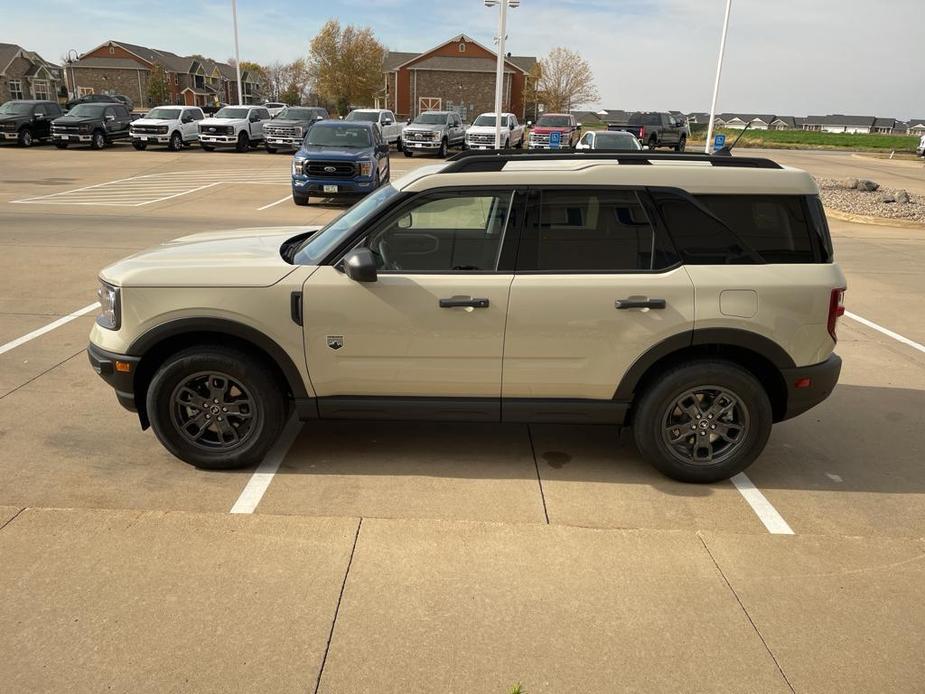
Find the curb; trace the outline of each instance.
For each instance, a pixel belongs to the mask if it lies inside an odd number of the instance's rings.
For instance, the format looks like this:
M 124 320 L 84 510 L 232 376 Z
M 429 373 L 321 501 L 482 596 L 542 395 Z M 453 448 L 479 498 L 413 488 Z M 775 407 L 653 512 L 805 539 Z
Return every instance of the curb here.
M 843 221 L 864 224 L 921 230 L 925 231 L 925 224 L 906 220 L 853 214 L 826 207 L 826 214 L 829 218 Z

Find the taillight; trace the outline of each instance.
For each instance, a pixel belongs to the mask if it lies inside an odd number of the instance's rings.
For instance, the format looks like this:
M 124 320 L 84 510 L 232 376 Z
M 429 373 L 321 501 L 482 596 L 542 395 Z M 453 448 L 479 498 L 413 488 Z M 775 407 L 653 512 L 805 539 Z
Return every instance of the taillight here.
M 645 127 L 640 127 L 639 130 L 639 138 L 640 140 L 645 139 L 645 136 L 646 132 Z
M 833 340 L 837 342 L 837 336 L 836 331 L 838 319 L 845 314 L 844 297 L 847 288 L 838 288 L 831 291 L 827 326 L 829 333 Z

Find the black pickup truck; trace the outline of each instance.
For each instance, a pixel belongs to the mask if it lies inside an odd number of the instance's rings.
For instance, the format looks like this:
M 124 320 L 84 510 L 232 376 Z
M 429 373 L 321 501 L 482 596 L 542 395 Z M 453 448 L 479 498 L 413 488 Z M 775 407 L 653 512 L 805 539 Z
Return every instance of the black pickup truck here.
M 637 137 L 640 144 L 654 150 L 659 147 L 669 147 L 679 152 L 683 152 L 690 134 L 689 127 L 684 119 L 680 119 L 666 112 L 638 112 L 632 114 L 626 123 L 612 123 L 608 125 L 608 130 L 628 131 Z
M 0 140 L 15 140 L 20 146 L 29 147 L 35 142 L 49 138 L 51 134 L 50 127 L 51 121 L 61 115 L 61 109 L 57 103 L 50 101 L 28 100 L 11 100 L 0 106 Z
M 89 144 L 92 149 L 101 149 L 116 140 L 129 138 L 130 132 L 131 115 L 126 107 L 119 103 L 83 103 L 75 106 L 65 115 L 52 121 L 52 136 L 55 146 L 60 149 L 64 149 L 70 144 Z

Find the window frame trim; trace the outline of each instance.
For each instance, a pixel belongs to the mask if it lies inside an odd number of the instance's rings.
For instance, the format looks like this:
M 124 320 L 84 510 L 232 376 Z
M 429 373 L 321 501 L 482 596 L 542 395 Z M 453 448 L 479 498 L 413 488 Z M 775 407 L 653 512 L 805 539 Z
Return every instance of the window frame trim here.
M 518 254 L 514 260 L 514 275 L 621 275 L 662 275 L 676 270 L 684 265 L 683 261 L 667 228 L 659 214 L 647 186 L 619 185 L 576 185 L 572 184 L 554 185 L 533 185 L 527 187 L 528 198 L 521 224 L 521 231 L 518 243 Z M 541 206 L 543 190 L 582 190 L 627 191 L 634 192 L 648 218 L 653 231 L 653 240 L 661 236 L 675 256 L 675 262 L 663 268 L 642 270 L 523 270 L 517 269 L 520 248 L 527 233 L 526 223 L 530 212 Z

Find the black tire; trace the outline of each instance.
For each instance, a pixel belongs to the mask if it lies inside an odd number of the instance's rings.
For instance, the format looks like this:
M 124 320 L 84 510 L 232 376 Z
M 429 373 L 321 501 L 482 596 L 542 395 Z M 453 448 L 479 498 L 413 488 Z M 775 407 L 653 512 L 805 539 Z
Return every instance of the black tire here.
M 56 148 L 61 149 L 65 149 L 67 148 L 69 143 L 67 142 L 59 141 L 55 141 L 54 144 Z
M 396 145 L 396 150 L 402 150 L 403 148 L 402 140 L 400 136 L 396 139 L 395 147 Z
M 295 205 L 300 206 L 308 206 L 310 203 L 308 195 L 300 195 L 293 193 L 292 197 Z
M 172 151 L 181 151 L 183 144 L 182 137 L 179 131 L 174 131 L 169 139 L 168 145 L 168 149 Z
M 31 129 L 27 127 L 23 127 L 19 132 L 17 140 L 17 144 L 22 147 L 31 147 L 34 143 L 34 137 Z
M 446 158 L 448 150 L 448 146 L 446 138 L 441 140 L 440 147 L 437 152 L 437 156 L 441 158 Z
M 772 410 L 768 395 L 758 380 L 749 372 L 735 363 L 717 359 L 704 359 L 684 363 L 670 369 L 651 382 L 639 399 L 633 415 L 634 438 L 639 451 L 654 467 L 667 476 L 678 481 L 697 483 L 711 483 L 727 479 L 748 467 L 764 449 L 770 434 L 772 423 Z M 736 401 L 733 409 L 714 418 L 710 414 L 712 407 L 720 408 L 732 400 Z M 713 399 L 696 400 L 698 392 L 723 392 Z M 718 426 L 724 428 L 727 433 L 737 431 L 731 438 L 719 432 L 709 433 Z M 708 450 L 709 454 L 704 461 L 695 461 L 694 456 Z M 682 399 L 687 401 L 692 414 L 678 404 Z M 715 452 L 717 461 L 711 461 Z
M 215 150 L 215 147 L 210 145 L 202 144 L 200 146 L 204 151 L 211 152 Z
M 411 150 L 407 149 L 403 149 L 403 152 L 404 156 L 409 158 L 413 157 L 413 153 Z
M 237 143 L 235 148 L 237 152 L 242 153 L 249 151 L 250 147 L 250 139 L 247 133 L 241 132 L 238 137 Z
M 138 151 L 142 151 L 146 149 L 147 145 L 147 143 L 140 141 L 133 141 L 132 144 L 133 148 Z
M 100 130 L 97 130 L 92 133 L 90 145 L 91 149 L 99 150 L 104 148 L 106 145 L 106 138 L 104 133 Z
M 658 145 L 658 141 L 655 137 L 651 137 L 648 142 L 648 146 L 650 150 L 654 150 L 657 149 Z
M 147 391 L 146 402 L 151 425 L 157 438 L 172 455 L 196 467 L 215 470 L 240 468 L 260 462 L 276 441 L 284 425 L 287 409 L 281 384 L 269 366 L 260 359 L 240 350 L 221 346 L 205 345 L 184 350 L 168 358 L 156 372 Z M 177 405 L 181 399 L 190 405 Z M 240 441 L 227 440 L 232 437 Z
M 525 137 L 523 135 L 515 146 L 518 149 L 523 149 Z
M 684 152 L 686 147 L 686 137 L 682 136 L 679 141 L 675 148 L 675 152 Z
M 273 147 L 269 146 L 271 145 L 265 144 L 265 149 L 268 153 L 273 154 L 277 153 L 277 148 Z

